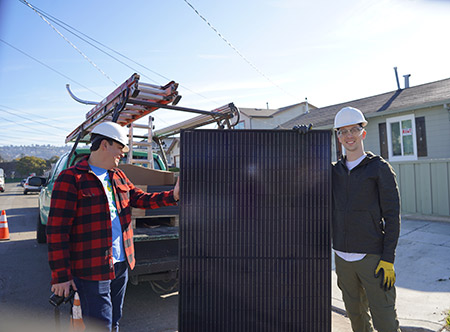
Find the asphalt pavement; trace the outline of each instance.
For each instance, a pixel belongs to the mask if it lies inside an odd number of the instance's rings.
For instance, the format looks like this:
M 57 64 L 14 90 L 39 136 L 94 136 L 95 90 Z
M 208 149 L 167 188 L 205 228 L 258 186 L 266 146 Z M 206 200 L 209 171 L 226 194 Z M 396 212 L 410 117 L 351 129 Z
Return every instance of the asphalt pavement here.
M 395 264 L 397 295 L 397 311 L 402 332 L 432 332 L 443 331 L 445 320 L 450 310 L 450 218 L 435 219 L 428 217 L 415 219 L 411 216 L 403 216 L 400 236 Z M 47 300 L 50 293 L 48 265 L 46 261 L 46 246 L 35 243 L 35 229 L 37 214 L 37 194 L 22 195 L 19 187 L 2 194 L 1 201 L 2 209 L 8 209 L 8 220 L 12 240 L 0 243 L 0 317 L 10 317 L 0 322 L 0 331 L 7 331 L 1 327 L 6 322 L 12 320 L 7 309 L 18 308 L 27 312 L 27 321 L 33 322 L 33 328 L 29 329 L 36 331 L 36 321 L 53 323 L 53 311 L 50 307 Z M 124 332 L 129 327 L 136 331 L 141 330 L 134 325 L 138 319 L 149 318 L 142 325 L 155 327 L 150 331 L 176 331 L 172 326 L 176 326 L 177 304 L 176 296 L 172 297 L 169 305 L 163 306 L 168 300 L 161 300 L 156 296 L 145 298 L 146 289 L 130 287 L 124 309 Z M 337 288 L 336 275 L 332 270 L 332 332 L 351 332 L 350 322 L 346 317 L 340 290 Z M 170 316 L 171 323 L 164 329 L 155 325 L 155 321 L 165 321 Z M 134 315 L 137 307 L 143 309 Z
M 401 232 L 397 249 L 395 263 L 397 299 L 396 305 L 401 331 L 406 332 L 429 332 L 446 331 L 444 327 L 446 318 L 450 310 L 450 218 L 440 218 L 404 216 L 402 219 Z M 351 332 L 350 322 L 345 313 L 341 292 L 337 286 L 337 279 L 334 269 L 333 261 L 332 282 L 332 332 Z

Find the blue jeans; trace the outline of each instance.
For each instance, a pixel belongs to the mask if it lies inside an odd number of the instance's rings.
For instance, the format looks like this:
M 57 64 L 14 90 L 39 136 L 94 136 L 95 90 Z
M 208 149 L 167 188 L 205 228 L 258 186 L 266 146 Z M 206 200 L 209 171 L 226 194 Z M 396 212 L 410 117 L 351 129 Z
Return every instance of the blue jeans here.
M 128 277 L 128 266 L 127 262 L 119 262 L 114 264 L 116 278 L 112 280 L 98 281 L 87 280 L 74 277 L 74 281 L 77 287 L 80 298 L 83 320 L 86 326 L 87 332 L 93 329 L 96 331 L 118 331 L 119 321 L 122 315 L 122 311 Z

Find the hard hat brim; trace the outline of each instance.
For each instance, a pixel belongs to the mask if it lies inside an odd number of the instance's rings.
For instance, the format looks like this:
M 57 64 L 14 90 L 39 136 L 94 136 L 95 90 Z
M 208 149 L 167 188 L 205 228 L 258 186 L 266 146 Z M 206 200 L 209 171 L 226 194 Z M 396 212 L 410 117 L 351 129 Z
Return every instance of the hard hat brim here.
M 338 129 L 343 127 L 353 125 L 360 124 L 363 126 L 361 127 L 366 127 L 368 123 L 367 121 L 362 121 L 364 122 L 351 122 L 342 124 L 341 123 L 339 127 L 335 126 L 334 125 L 334 129 L 338 130 Z

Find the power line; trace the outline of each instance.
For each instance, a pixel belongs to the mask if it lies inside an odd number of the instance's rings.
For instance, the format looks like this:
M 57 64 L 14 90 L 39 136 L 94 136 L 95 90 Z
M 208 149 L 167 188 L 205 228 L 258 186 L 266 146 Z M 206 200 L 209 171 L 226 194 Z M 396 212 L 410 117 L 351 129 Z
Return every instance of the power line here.
M 7 137 L 5 138 L 16 139 L 22 139 L 25 137 L 22 135 L 10 135 L 9 133 L 5 135 L 5 134 L 2 133 L 1 135 L 2 139 L 3 142 L 3 138 L 4 138 Z
M 40 130 L 30 127 L 24 124 L 19 123 L 12 120 L 1 117 L 0 118 L 1 119 L 2 119 L 9 122 L 13 123 L 17 125 L 25 127 L 39 133 L 39 134 L 43 134 L 44 132 Z
M 127 67 L 137 72 L 137 70 L 121 60 L 113 56 L 107 52 L 84 38 L 83 38 L 67 28 L 68 27 L 74 30 L 81 34 L 87 38 L 121 56 L 129 60 L 135 62 L 110 48 L 103 44 L 88 36 L 67 24 L 52 16 L 40 10 L 39 9 L 39 13 L 46 18 L 67 31 L 68 32 L 90 45 L 101 52 L 108 56 Z M 170 81 L 169 79 L 148 68 L 146 68 L 150 71 Z M 159 84 L 159 83 L 148 76 L 141 74 L 146 77 L 154 83 Z
M 299 98 L 295 96 L 290 93 L 281 87 L 264 74 L 261 70 L 248 59 L 229 41 L 202 15 L 199 12 L 193 5 L 186 0 L 182 0 L 209 26 L 229 47 L 230 47 L 248 64 L 258 73 L 262 76 L 273 85 L 278 88 L 282 91 L 295 99 Z
M 4 43 L 19 52 L 35 61 L 63 77 L 71 81 L 88 90 L 102 98 L 104 97 L 102 96 L 96 92 L 80 83 L 72 79 L 66 75 L 51 67 L 39 60 L 30 55 L 14 46 L 0 38 L 0 41 Z
M 95 94 L 101 98 L 105 97 L 101 95 L 91 89 L 76 81 L 72 79 L 66 75 L 49 66 L 41 61 L 37 59 L 23 51 L 14 46 L 0 38 L 0 41 L 26 56 L 58 74 L 67 79 L 73 82 L 90 91 Z M 0 107 L 3 107 L 8 108 L 13 110 L 15 110 L 9 107 L 0 105 Z M 159 118 L 159 120 L 163 122 L 168 123 L 167 122 Z M 55 127 L 55 128 L 60 129 L 62 128 Z M 156 118 L 158 118 L 154 115 L 152 115 Z M 7 111 L 2 110 L 6 113 Z M 22 112 L 24 111 L 19 111 Z M 27 113 L 30 114 L 32 113 Z
M 44 20 L 47 24 L 51 26 L 55 32 L 56 32 L 68 43 L 77 51 L 90 63 L 104 76 L 117 86 L 117 83 L 113 80 L 102 70 L 88 57 L 76 46 L 71 42 L 42 15 L 32 6 L 25 0 L 18 0 L 24 3 L 29 7 Z
M 41 125 L 47 126 L 50 127 L 63 131 L 67 132 L 67 130 L 60 127 L 54 126 L 50 124 L 39 121 L 38 120 L 28 119 L 29 121 L 37 123 Z M 22 111 L 12 109 L 12 108 L 4 106 L 5 105 L 0 105 L 0 107 L 8 108 L 17 112 L 35 116 L 35 114 L 30 113 Z M 10 111 L 5 110 L 0 108 L 0 111 L 3 112 L 16 116 L 23 119 L 23 116 L 18 115 Z M 46 118 L 49 120 L 51 119 Z
M 90 40 L 131 62 L 166 80 L 171 82 L 171 79 L 155 71 L 123 54 L 104 44 L 91 37 L 68 24 L 61 20 L 49 14 L 35 6 L 33 6 L 33 10 L 67 31 L 78 38 L 115 60 L 127 67 L 147 78 L 157 84 L 161 84 L 148 76 L 142 73 L 138 70 L 130 66 L 124 62 L 118 59 L 107 52 L 78 35 L 80 34 Z M 179 85 L 188 91 L 201 97 L 209 101 L 218 105 L 218 103 L 195 91 L 191 89 L 184 85 L 181 84 Z M 22 3 L 26 5 L 30 8 L 23 0 L 18 0 Z M 76 31 L 78 34 L 74 32 L 72 31 Z
M 78 38 L 110 57 L 122 64 L 133 70 L 137 72 L 137 70 L 103 50 L 97 46 L 78 35 L 80 34 L 90 40 L 124 58 L 131 62 L 132 62 L 159 76 L 164 79 L 170 81 L 170 79 L 155 71 L 137 62 L 123 54 L 113 49 L 91 37 L 82 32 L 61 20 L 49 14 L 35 6 L 34 7 L 40 14 L 56 24 Z M 157 84 L 161 84 L 151 78 L 143 74 L 141 74 L 151 80 Z M 76 31 L 78 34 L 74 32 L 72 31 Z
M 101 98 L 105 97 L 101 95 L 91 89 L 76 81 L 67 76 L 37 59 L 33 57 L 25 52 L 17 48 L 9 43 L 5 41 L 0 38 L 0 41 L 4 43 L 19 52 L 35 61 L 49 69 L 55 72 L 65 78 L 73 82 L 90 91 L 95 94 Z M 9 107 L 0 105 L 0 107 L 3 107 L 11 109 L 13 109 Z M 168 123 L 167 122 L 159 118 L 159 120 L 163 122 Z M 6 113 L 8 111 L 2 110 Z M 55 127 L 55 128 L 60 129 L 62 128 Z M 156 118 L 158 118 L 154 115 L 152 115 Z M 22 112 L 24 111 L 19 111 Z

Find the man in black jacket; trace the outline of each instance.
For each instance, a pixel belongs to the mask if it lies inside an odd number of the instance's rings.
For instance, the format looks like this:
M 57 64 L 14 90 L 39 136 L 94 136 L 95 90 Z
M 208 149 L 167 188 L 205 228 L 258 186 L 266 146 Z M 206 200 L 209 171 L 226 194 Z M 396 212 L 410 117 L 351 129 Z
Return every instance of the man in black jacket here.
M 333 201 L 333 244 L 338 285 L 342 292 L 345 305 L 354 332 L 366 332 L 373 331 L 371 317 L 375 329 L 380 332 L 400 332 L 395 306 L 396 291 L 394 286 L 395 280 L 394 263 L 395 253 L 400 231 L 400 204 L 399 193 L 395 174 L 392 168 L 384 159 L 369 152 L 364 152 L 363 141 L 367 135 L 364 127 L 368 124 L 361 111 L 351 107 L 345 107 L 336 114 L 334 127 L 337 131 L 338 139 L 345 150 L 345 156 L 333 165 L 332 179 Z

